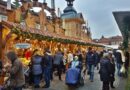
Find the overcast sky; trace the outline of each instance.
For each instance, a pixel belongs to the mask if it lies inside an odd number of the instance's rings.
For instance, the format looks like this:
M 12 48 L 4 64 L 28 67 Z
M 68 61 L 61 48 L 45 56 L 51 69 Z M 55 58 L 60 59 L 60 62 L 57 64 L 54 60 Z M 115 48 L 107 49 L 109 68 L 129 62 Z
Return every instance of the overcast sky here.
M 78 12 L 82 12 L 83 15 L 86 21 L 88 21 L 88 23 L 91 29 L 92 34 L 92 38 L 100 38 L 103 34 L 106 38 L 107 37 L 118 35 L 122 35 L 121 34 L 114 18 L 112 12 L 115 11 L 125 11 L 129 10 L 130 12 L 130 0 L 75 0 L 74 5 L 74 6 L 77 11 Z M 56 4 L 56 7 L 59 7 L 63 12 L 63 9 L 67 6 L 65 0 L 55 0 Z M 49 6 L 50 6 L 51 3 L 49 2 L 52 0 L 46 0 Z M 44 0 L 40 0 L 38 1 L 42 1 Z M 15 0 L 11 0 L 13 1 Z

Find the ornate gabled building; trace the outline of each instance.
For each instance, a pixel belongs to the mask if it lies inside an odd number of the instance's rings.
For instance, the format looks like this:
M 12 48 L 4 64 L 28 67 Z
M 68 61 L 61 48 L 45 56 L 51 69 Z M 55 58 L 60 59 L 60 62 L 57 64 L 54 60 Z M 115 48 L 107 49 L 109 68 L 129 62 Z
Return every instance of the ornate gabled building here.
M 89 28 L 85 25 L 85 21 L 83 16 L 82 13 L 77 13 L 77 12 L 73 6 L 73 4 L 74 0 L 66 0 L 67 2 L 67 6 L 64 10 L 62 15 L 61 16 L 61 17 L 63 21 L 63 27 L 65 30 L 65 35 L 67 36 L 79 38 L 84 40 L 91 41 L 91 33 L 89 29 L 88 31 Z
M 61 27 L 60 29 L 61 25 L 60 23 L 62 23 L 61 19 L 57 17 L 55 13 L 55 9 L 54 0 L 52 0 L 52 7 L 48 7 L 47 2 L 46 4 L 46 0 L 44 0 L 44 2 L 43 3 L 39 2 L 37 1 L 39 0 L 33 0 L 33 2 L 29 0 L 21 0 L 22 6 L 21 6 L 14 10 L 8 10 L 8 21 L 18 23 L 22 23 L 28 27 L 29 28 L 34 28 L 39 29 L 45 31 L 51 32 L 53 33 L 62 34 L 63 36 L 64 32 L 64 31 Z M 37 13 L 31 10 L 31 8 L 34 8 L 32 7 L 37 7 L 41 8 L 41 11 Z M 44 10 L 47 10 L 51 15 L 52 16 L 48 18 Z
M 62 17 L 57 17 L 55 13 L 55 3 L 54 5 L 55 0 L 51 0 L 52 5 L 49 7 L 46 2 L 46 0 L 45 0 L 42 2 L 38 2 L 38 0 L 20 0 L 21 4 L 22 2 L 21 6 L 17 6 L 16 8 L 12 9 L 5 10 L 6 12 L 6 16 L 8 16 L 8 21 L 4 21 L 0 22 L 0 59 L 3 58 L 4 52 L 8 51 L 9 50 L 16 50 L 16 47 L 15 47 L 17 43 L 27 43 L 31 44 L 31 48 L 33 49 L 37 49 L 42 50 L 40 49 L 46 48 L 50 49 L 54 54 L 57 49 L 61 49 L 63 51 L 71 51 L 75 53 L 77 50 L 81 50 L 81 51 L 85 50 L 88 46 L 92 46 L 99 47 L 100 50 L 101 45 L 97 45 L 97 44 L 91 42 L 91 34 L 90 29 L 86 26 L 85 21 L 83 17 L 82 13 L 77 13 L 77 12 L 73 7 L 73 1 L 75 0 L 66 0 L 68 4 L 67 8 L 65 8 L 64 13 L 60 16 Z M 39 7 L 41 8 L 40 12 L 37 13 L 30 10 L 34 7 Z M 45 10 L 46 10 L 52 15 L 49 17 L 47 16 Z M 11 4 L 8 3 L 9 7 L 10 9 Z
M 3 20 L 7 20 L 7 13 L 6 8 L 7 10 L 6 5 L 7 3 L 4 1 L 0 1 L 0 22 Z
M 55 13 L 55 0 L 52 0 L 51 3 L 51 7 L 48 7 L 46 1 L 46 0 L 43 1 L 43 3 L 38 2 L 38 0 L 33 0 L 33 2 L 30 1 L 32 0 L 21 0 L 22 6 L 15 8 L 16 7 L 12 5 L 12 10 L 7 10 L 7 2 L 3 1 L 0 1 L 0 11 L 3 11 L 1 12 L 0 13 L 0 21 L 3 20 L 7 20 L 11 22 L 20 23 L 27 26 L 28 27 L 40 29 L 47 31 L 53 32 L 58 34 L 62 34 L 63 35 L 72 37 L 87 41 L 87 42 L 91 42 L 91 33 L 90 29 L 86 25 L 86 23 L 82 14 L 83 13 L 77 13 L 73 6 L 73 1 L 75 0 L 66 0 L 67 2 L 67 6 L 64 10 L 64 13 L 60 16 L 62 17 L 57 17 Z M 35 7 L 40 7 L 42 9 L 41 11 L 37 13 L 31 10 L 30 8 Z M 47 17 L 46 13 L 43 11 L 46 10 L 50 12 L 52 16 L 53 17 Z M 24 17 L 24 20 L 20 20 L 23 19 Z

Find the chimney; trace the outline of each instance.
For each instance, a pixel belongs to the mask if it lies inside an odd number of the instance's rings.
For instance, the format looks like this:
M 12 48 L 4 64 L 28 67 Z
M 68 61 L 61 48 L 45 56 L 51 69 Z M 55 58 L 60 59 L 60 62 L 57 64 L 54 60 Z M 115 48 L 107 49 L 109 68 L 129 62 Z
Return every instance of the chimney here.
M 51 0 L 51 8 L 55 10 L 55 0 Z
M 60 17 L 61 13 L 60 9 L 59 7 L 57 11 L 58 17 Z
M 46 3 L 46 0 L 43 0 L 43 3 Z
M 34 2 L 38 2 L 38 0 L 33 0 Z
M 11 0 L 7 0 L 7 10 L 11 10 Z

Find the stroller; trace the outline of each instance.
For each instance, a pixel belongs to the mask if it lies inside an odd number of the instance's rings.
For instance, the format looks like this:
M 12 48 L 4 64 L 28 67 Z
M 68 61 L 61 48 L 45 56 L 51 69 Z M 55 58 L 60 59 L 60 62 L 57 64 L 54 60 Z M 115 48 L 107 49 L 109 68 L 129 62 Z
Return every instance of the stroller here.
M 81 73 L 80 69 L 78 68 L 69 68 L 66 73 L 66 76 L 65 81 L 68 86 L 77 86 L 78 85 L 83 86 L 84 84 L 84 79 L 82 74 Z

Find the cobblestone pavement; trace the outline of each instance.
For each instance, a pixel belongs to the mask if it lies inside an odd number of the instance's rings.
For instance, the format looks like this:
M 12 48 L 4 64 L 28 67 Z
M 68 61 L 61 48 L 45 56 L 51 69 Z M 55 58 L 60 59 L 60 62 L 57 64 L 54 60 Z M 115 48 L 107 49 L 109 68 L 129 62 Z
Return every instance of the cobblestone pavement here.
M 103 90 L 101 89 L 102 87 L 102 82 L 100 80 L 99 75 L 97 70 L 96 69 L 95 74 L 94 82 L 90 82 L 88 78 L 90 77 L 86 75 L 85 79 L 86 77 L 85 81 L 85 85 L 80 87 L 75 88 L 73 87 L 69 87 L 66 85 L 65 84 L 64 79 L 63 78 L 66 76 L 64 75 L 62 76 L 63 81 L 59 81 L 57 77 L 51 82 L 51 87 L 48 89 L 42 89 L 44 88 L 40 89 L 23 89 L 26 90 Z M 127 80 L 123 78 L 119 78 L 117 75 L 114 83 L 115 88 L 116 87 L 115 89 L 110 89 L 113 90 L 126 90 L 124 89 L 125 85 L 125 81 Z

